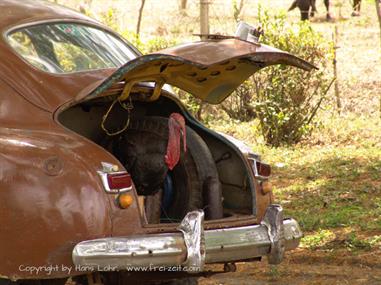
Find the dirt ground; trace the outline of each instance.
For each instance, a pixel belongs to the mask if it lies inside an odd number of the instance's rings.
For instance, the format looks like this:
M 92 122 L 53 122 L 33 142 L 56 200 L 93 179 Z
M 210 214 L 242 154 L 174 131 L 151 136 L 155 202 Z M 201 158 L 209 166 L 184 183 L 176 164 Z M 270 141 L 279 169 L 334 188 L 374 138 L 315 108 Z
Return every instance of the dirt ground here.
M 348 254 L 348 252 L 331 252 L 303 250 L 299 249 L 288 253 L 282 264 L 278 266 L 270 266 L 265 259 L 259 262 L 238 263 L 236 272 L 224 273 L 219 274 L 206 278 L 202 278 L 198 281 L 200 285 L 228 284 L 237 284 L 268 285 L 266 284 L 280 285 L 293 284 L 293 285 L 316 284 L 343 285 L 347 284 L 354 285 L 361 284 L 372 285 L 381 284 L 381 251 L 375 251 L 353 255 Z M 223 270 L 223 265 L 210 267 L 214 270 Z

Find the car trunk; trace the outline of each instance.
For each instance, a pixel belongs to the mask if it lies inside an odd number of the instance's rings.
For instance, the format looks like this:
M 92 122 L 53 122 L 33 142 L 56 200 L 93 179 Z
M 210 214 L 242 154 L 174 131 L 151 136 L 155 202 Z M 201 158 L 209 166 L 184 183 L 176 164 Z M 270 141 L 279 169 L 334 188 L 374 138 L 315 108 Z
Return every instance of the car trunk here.
M 207 102 L 216 104 L 222 101 L 253 73 L 264 67 L 275 64 L 287 64 L 310 70 L 313 66 L 303 60 L 284 52 L 265 46 L 232 38 L 220 40 L 212 40 L 189 44 L 143 56 L 129 62 L 100 84 L 96 83 L 82 92 L 69 104 L 59 110 L 57 118 L 62 125 L 100 145 L 113 154 L 130 172 L 138 193 L 145 201 L 145 215 L 148 223 L 179 222 L 188 211 L 199 208 L 204 209 L 207 219 L 212 220 L 230 217 L 253 216 L 261 216 L 262 203 L 268 204 L 270 199 L 262 200 L 257 197 L 258 190 L 247 155 L 242 154 L 235 145 L 224 137 L 206 128 L 191 116 L 176 97 L 163 89 L 163 85 L 167 83 L 180 88 Z M 172 170 L 166 163 L 170 138 L 180 140 L 180 159 Z M 171 133 L 170 126 L 173 122 L 173 113 L 185 119 L 186 128 L 177 133 L 177 137 Z
M 199 189 L 198 198 L 204 201 L 211 200 L 206 197 L 211 188 L 216 188 L 213 184 L 219 182 L 222 193 L 224 209 L 223 217 L 232 216 L 249 215 L 257 213 L 253 201 L 254 186 L 246 160 L 236 147 L 219 134 L 207 129 L 193 119 L 189 113 L 182 107 L 177 99 L 168 93 L 164 93 L 158 100 L 151 102 L 143 102 L 135 99 L 140 93 L 132 95 L 133 108 L 130 114 L 119 105 L 114 107 L 105 126 L 110 130 L 119 130 L 124 128 L 124 125 L 129 116 L 132 126 L 125 132 L 134 140 L 140 141 L 146 145 L 136 151 L 142 156 L 145 152 L 150 154 L 147 161 L 155 169 L 165 168 L 163 171 L 168 171 L 162 163 L 165 159 L 166 147 L 168 139 L 164 139 L 168 134 L 161 130 L 162 125 L 153 126 L 152 132 L 164 132 L 163 138 L 159 136 L 153 136 L 145 129 L 141 130 L 141 135 L 137 134 L 138 130 L 131 131 L 131 127 L 137 130 L 136 123 L 143 120 L 146 125 L 151 123 L 147 118 L 157 121 L 162 119 L 166 120 L 174 113 L 181 114 L 185 119 L 187 127 L 193 130 L 205 143 L 210 152 L 218 174 L 208 173 L 220 181 L 207 181 L 209 177 L 198 177 L 202 174 L 194 175 L 188 175 L 184 178 L 182 171 L 202 171 L 191 165 L 184 170 L 184 166 L 179 170 L 175 167 L 172 175 L 177 175 L 185 179 L 203 179 L 198 185 L 192 186 Z M 108 96 L 84 102 L 69 108 L 59 114 L 58 119 L 61 124 L 101 146 L 111 153 L 131 171 L 128 159 L 137 160 L 129 151 L 123 151 L 123 144 L 132 145 L 136 142 L 121 138 L 126 134 L 111 136 L 106 135 L 101 125 L 102 119 L 114 100 L 115 96 Z M 160 198 L 156 193 L 155 189 L 147 193 L 137 187 L 140 195 L 147 197 L 146 202 L 150 204 L 149 208 L 155 208 L 156 203 L 152 199 L 156 200 Z M 172 218 L 167 221 L 162 217 L 161 222 L 178 222 L 184 213 L 178 214 L 172 213 Z M 149 180 L 151 175 L 136 178 L 132 175 L 133 181 L 137 184 L 144 184 L 142 179 Z M 191 205 L 186 210 L 192 210 L 195 206 L 206 209 L 207 203 Z M 205 160 L 204 156 L 191 153 L 194 159 Z M 141 171 L 150 172 L 140 164 L 140 171 L 134 171 L 137 176 Z M 180 161 L 187 159 L 187 154 L 182 151 Z M 157 180 L 164 185 L 165 181 L 162 181 L 162 175 L 157 174 Z M 163 147 L 156 150 L 151 148 L 160 143 Z M 166 196 L 176 194 L 176 189 L 172 189 Z M 190 138 L 186 142 L 188 146 L 188 153 L 191 146 Z M 209 213 L 207 217 L 222 218 Z M 180 203 L 178 207 L 187 206 Z M 146 87 L 148 92 L 153 88 Z M 161 200 L 168 199 L 168 197 L 162 197 Z M 179 198 L 187 199 L 186 195 Z M 155 220 L 147 218 L 150 222 Z M 141 85 L 140 92 L 144 89 Z M 167 209 L 173 205 L 167 205 Z M 139 183 L 134 180 L 139 179 Z

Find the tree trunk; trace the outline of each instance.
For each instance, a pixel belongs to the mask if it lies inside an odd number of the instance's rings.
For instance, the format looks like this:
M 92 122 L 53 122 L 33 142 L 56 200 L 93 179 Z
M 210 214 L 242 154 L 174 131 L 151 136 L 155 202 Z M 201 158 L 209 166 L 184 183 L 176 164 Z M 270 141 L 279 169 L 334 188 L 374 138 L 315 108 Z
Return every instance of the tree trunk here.
M 79 11 L 84 14 L 88 15 L 91 9 L 92 0 L 84 0 L 79 3 Z M 55 0 L 56 2 L 57 4 L 57 0 Z
M 187 0 L 180 0 L 180 10 L 182 11 L 186 10 L 187 6 Z
M 140 29 L 142 18 L 143 11 L 145 3 L 145 0 L 141 0 L 141 6 L 140 6 L 138 18 L 136 32 L 136 37 L 139 38 L 140 30 Z
M 377 13 L 380 29 L 380 44 L 381 42 L 381 3 L 380 5 L 381 0 L 375 0 L 376 7 Z M 380 96 L 380 118 L 381 116 L 381 94 Z
M 186 16 L 187 15 L 186 11 L 187 7 L 187 0 L 178 0 L 180 1 L 179 6 L 179 11 L 182 16 Z
M 203 39 L 207 38 L 204 36 L 209 34 L 209 0 L 200 0 L 200 34 L 201 34 Z
M 381 0 L 375 0 L 376 7 L 378 19 L 380 28 L 380 42 L 381 40 L 381 3 L 380 5 Z
M 333 34 L 334 50 L 333 69 L 335 81 L 335 91 L 336 103 L 339 115 L 341 111 L 341 103 L 340 92 L 338 76 L 337 61 L 337 49 L 339 48 L 338 43 L 339 39 L 338 38 L 338 29 L 337 25 L 335 25 L 335 29 Z
M 233 1 L 233 5 L 234 15 L 233 15 L 236 22 L 238 22 L 241 20 L 239 19 L 244 5 L 245 0 L 240 0 L 239 3 L 237 2 L 238 0 L 237 1 Z

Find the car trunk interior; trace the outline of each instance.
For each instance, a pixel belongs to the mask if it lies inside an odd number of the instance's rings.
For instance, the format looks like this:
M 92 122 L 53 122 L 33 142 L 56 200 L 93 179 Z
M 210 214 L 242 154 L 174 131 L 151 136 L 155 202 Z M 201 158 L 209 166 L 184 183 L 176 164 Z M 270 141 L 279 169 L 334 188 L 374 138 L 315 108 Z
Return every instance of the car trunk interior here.
M 145 99 L 153 91 L 150 86 L 136 88 L 125 101 L 121 102 L 117 100 L 119 92 L 118 85 L 113 87 L 108 92 L 96 98 L 76 104 L 60 112 L 57 117 L 58 121 L 67 128 L 85 137 L 109 151 L 125 166 L 126 170 L 130 173 L 139 196 L 144 197 L 145 217 L 148 224 L 167 223 L 178 223 L 185 215 L 189 211 L 199 208 L 205 210 L 205 220 L 216 220 L 224 218 L 234 218 L 249 217 L 256 213 L 254 182 L 248 174 L 251 170 L 243 156 L 235 146 L 222 136 L 208 129 L 199 123 L 182 107 L 179 100 L 164 90 L 157 100 L 151 102 Z M 168 127 L 171 115 L 175 113 L 179 114 L 185 119 L 186 127 L 186 138 L 181 137 L 180 159 L 174 168 L 170 170 L 164 161 L 167 154 L 170 132 Z M 186 144 L 186 151 L 184 151 L 183 145 Z

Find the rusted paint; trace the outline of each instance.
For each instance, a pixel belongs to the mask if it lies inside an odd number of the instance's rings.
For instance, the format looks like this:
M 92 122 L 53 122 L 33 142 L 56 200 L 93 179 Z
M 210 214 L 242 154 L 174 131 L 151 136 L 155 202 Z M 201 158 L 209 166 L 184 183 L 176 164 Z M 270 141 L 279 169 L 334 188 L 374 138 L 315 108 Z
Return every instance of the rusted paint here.
M 0 123 L 0 198 L 2 202 L 0 206 L 0 258 L 7 261 L 0 264 L 0 274 L 14 278 L 37 278 L 25 271 L 18 270 L 20 265 L 43 266 L 47 264 L 57 264 L 72 267 L 71 253 L 74 243 L 91 238 L 119 235 L 137 234 L 143 232 L 138 207 L 136 203 L 126 210 L 121 210 L 114 204 L 112 195 L 106 195 L 96 171 L 100 169 L 102 160 L 124 167 L 113 156 L 100 147 L 80 136 L 65 129 L 52 120 L 52 115 L 30 104 L 0 79 Z M 67 272 L 54 271 L 50 277 L 67 276 Z M 50 168 L 51 163 L 63 169 Z M 138 201 L 134 190 L 135 202 Z M 47 276 L 43 271 L 40 276 Z

